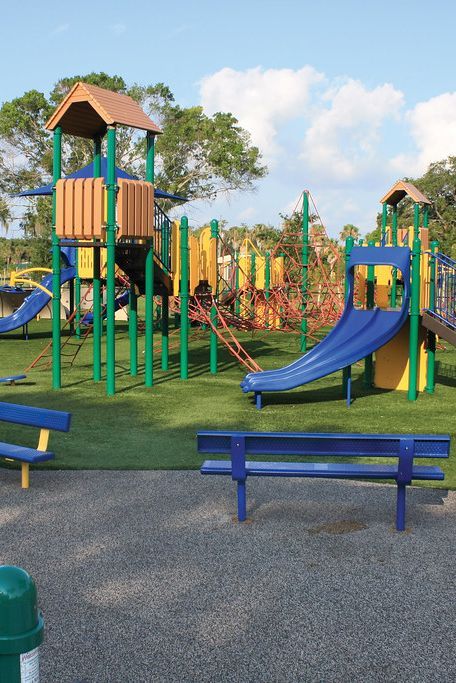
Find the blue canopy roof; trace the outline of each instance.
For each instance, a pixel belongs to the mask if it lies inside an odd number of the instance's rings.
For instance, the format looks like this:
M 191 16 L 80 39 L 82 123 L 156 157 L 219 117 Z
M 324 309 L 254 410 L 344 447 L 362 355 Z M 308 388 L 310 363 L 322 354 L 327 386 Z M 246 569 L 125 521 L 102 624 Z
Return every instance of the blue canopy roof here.
M 28 197 L 31 196 L 39 196 L 52 195 L 53 182 L 35 189 L 23 191 L 14 196 Z M 66 176 L 66 178 L 94 178 L 93 161 L 86 166 Z M 171 194 L 156 188 L 154 194 L 156 199 L 165 199 L 185 202 L 189 199 L 180 196 Z M 115 171 L 116 182 L 119 178 L 132 179 L 134 180 L 138 178 L 130 174 L 116 166 Z M 107 157 L 101 157 L 101 174 L 106 180 L 107 174 Z

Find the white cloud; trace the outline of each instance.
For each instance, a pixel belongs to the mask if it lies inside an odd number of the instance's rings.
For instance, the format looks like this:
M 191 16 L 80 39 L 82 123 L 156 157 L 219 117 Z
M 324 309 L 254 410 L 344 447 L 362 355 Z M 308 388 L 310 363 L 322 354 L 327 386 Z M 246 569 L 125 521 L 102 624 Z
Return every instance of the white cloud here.
M 353 180 L 363 172 L 373 163 L 378 163 L 381 127 L 387 118 L 398 118 L 403 102 L 403 94 L 388 83 L 369 90 L 360 82 L 350 79 L 344 84 L 331 88 L 323 95 L 320 110 L 315 116 L 305 134 L 301 157 L 318 177 L 329 179 L 339 179 L 342 184 Z
M 125 33 L 127 29 L 126 25 L 122 23 L 116 23 L 110 25 L 109 28 L 112 34 L 116 36 L 119 36 Z
M 302 115 L 308 103 L 311 87 L 323 80 L 324 76 L 309 65 L 298 70 L 288 69 L 263 69 L 259 67 L 238 71 L 231 68 L 224 68 L 213 74 L 202 79 L 200 86 L 201 102 L 207 113 L 212 114 L 218 111 L 228 111 L 234 114 L 242 126 L 250 132 L 253 141 L 260 149 L 266 160 L 270 161 L 279 154 L 281 148 L 276 139 L 279 128 L 289 121 Z
M 400 154 L 393 158 L 391 166 L 401 174 L 410 175 L 421 175 L 431 162 L 440 160 L 452 155 L 456 155 L 456 92 L 451 93 L 447 92 L 423 102 L 418 103 L 415 107 L 407 112 L 405 118 L 410 127 L 410 132 L 417 149 L 417 154 Z
M 58 35 L 64 33 L 68 31 L 70 27 L 70 23 L 65 23 L 57 26 L 52 30 L 51 31 L 49 35 L 52 36 Z

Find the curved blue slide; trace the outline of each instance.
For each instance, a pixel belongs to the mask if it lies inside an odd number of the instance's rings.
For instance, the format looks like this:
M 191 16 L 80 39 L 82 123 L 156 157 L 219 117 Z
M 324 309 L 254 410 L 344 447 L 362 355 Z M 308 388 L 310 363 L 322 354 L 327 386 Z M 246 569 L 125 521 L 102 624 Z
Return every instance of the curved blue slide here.
M 353 247 L 347 269 L 348 294 L 343 314 L 333 330 L 317 345 L 301 358 L 281 369 L 248 374 L 241 383 L 242 392 L 286 391 L 303 385 L 342 369 L 364 358 L 385 344 L 399 332 L 408 317 L 410 294 L 410 249 L 406 247 Z M 385 310 L 375 308 L 371 310 L 356 310 L 353 305 L 354 285 L 354 267 L 361 264 L 366 265 L 388 265 L 398 268 L 402 274 L 404 285 L 401 309 Z
M 117 311 L 129 304 L 129 297 L 130 295 L 128 290 L 127 290 L 115 299 L 115 311 Z M 88 326 L 93 324 L 93 312 L 89 311 L 89 312 L 85 313 L 80 323 Z M 107 314 L 106 309 L 103 314 L 103 317 L 106 318 Z
M 31 321 L 51 300 L 51 296 L 37 286 L 23 302 L 21 306 L 16 311 L 10 315 L 0 319 L 0 333 L 5 333 L 11 331 L 20 327 Z M 61 285 L 74 278 L 76 274 L 76 270 L 74 266 L 70 266 L 61 270 Z M 53 276 L 51 272 L 41 280 L 41 285 L 52 292 L 52 280 Z

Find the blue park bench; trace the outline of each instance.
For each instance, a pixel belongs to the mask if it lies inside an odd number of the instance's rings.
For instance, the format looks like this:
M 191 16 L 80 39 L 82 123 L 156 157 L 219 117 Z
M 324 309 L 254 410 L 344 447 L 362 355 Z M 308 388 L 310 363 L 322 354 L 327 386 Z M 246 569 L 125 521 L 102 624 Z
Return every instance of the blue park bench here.
M 396 528 L 399 532 L 405 530 L 406 487 L 414 480 L 444 480 L 444 474 L 440 467 L 414 464 L 414 458 L 449 458 L 450 437 L 446 435 L 349 434 L 331 433 L 274 433 L 203 431 L 197 433 L 198 453 L 230 454 L 231 460 L 206 460 L 200 470 L 202 474 L 221 475 L 230 475 L 237 484 L 238 521 L 246 521 L 246 478 L 252 476 L 333 478 L 338 479 L 369 479 L 394 480 L 397 484 Z M 390 464 L 382 464 L 342 462 L 275 462 L 246 460 L 246 455 L 257 456 L 300 456 L 321 458 L 339 456 L 350 459 L 361 457 L 380 457 L 397 458 L 397 462 Z
M 22 488 L 29 488 L 29 465 L 53 459 L 55 454 L 47 450 L 50 433 L 50 429 L 67 433 L 70 428 L 71 417 L 70 413 L 3 402 L 0 402 L 0 421 L 22 425 L 40 428 L 38 444 L 36 449 L 7 443 L 0 441 L 0 457 L 8 461 L 16 461 L 21 462 L 22 476 Z

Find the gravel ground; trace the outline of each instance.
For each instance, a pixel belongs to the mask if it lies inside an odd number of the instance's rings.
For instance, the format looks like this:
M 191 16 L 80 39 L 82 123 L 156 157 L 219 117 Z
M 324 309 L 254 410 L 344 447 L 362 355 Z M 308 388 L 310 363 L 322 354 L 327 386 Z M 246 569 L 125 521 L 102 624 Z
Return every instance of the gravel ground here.
M 31 472 L 32 489 L 21 491 L 18 472 L 0 471 L 0 563 L 20 564 L 35 577 L 46 622 L 45 643 L 41 649 L 41 683 L 238 682 L 246 683 L 416 681 L 455 681 L 454 633 L 456 624 L 455 581 L 455 552 L 456 492 L 411 488 L 408 494 L 408 531 L 400 535 L 394 531 L 395 488 L 387 485 L 320 480 L 254 479 L 249 485 L 249 523 L 232 523 L 235 506 L 234 484 L 226 477 L 202 477 L 196 472 Z

